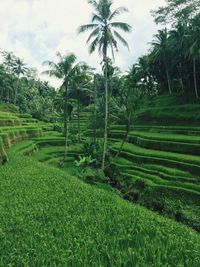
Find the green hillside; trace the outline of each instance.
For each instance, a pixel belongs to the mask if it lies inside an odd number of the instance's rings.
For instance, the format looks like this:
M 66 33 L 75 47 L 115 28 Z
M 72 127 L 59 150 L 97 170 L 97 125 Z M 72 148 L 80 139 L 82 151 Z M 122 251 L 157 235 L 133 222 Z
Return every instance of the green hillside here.
M 166 95 L 164 96 L 159 96 L 147 101 L 144 107 L 140 110 L 138 114 L 137 123 L 147 125 L 185 125 L 190 125 L 199 126 L 200 122 L 200 112 L 198 112 L 200 108 L 200 103 L 196 102 L 188 104 L 188 100 L 183 99 L 182 95 Z
M 23 156 L 18 152 L 28 147 L 26 142 L 12 148 L 8 154 L 11 162 L 0 168 L 1 178 L 1 192 L 0 197 L 2 218 L 0 224 L 1 233 L 0 237 L 1 241 L 0 253 L 2 266 L 121 266 L 198 266 L 200 262 L 200 236 L 190 229 L 177 223 L 162 217 L 139 206 L 128 203 L 123 200 L 113 192 L 98 189 L 94 186 L 87 185 L 76 178 L 54 168 L 46 166 L 31 159 Z
M 10 161 L 0 168 L 1 180 L 1 193 L 0 197 L 2 219 L 0 224 L 2 245 L 0 250 L 2 266 L 47 266 L 53 264 L 57 266 L 157 266 L 198 266 L 200 262 L 200 237 L 193 230 L 174 221 L 163 217 L 136 204 L 126 203 L 110 186 L 88 185 L 75 177 L 77 173 L 74 161 L 78 155 L 84 154 L 82 145 L 70 144 L 69 149 L 69 154 L 67 166 L 59 170 L 59 161 L 62 157 L 64 141 L 62 134 L 52 130 L 54 125 L 42 123 L 32 119 L 28 116 L 5 112 L 1 112 L 1 118 L 5 122 L 12 120 L 13 124 L 9 126 L 2 126 L 0 131 L 2 156 Z M 167 134 L 159 130 L 150 131 L 137 125 L 136 131 L 132 130 L 120 156 L 114 163 L 119 168 L 125 184 L 118 188 L 124 196 L 131 193 L 126 189 L 131 185 L 136 190 L 132 192 L 137 202 L 169 216 L 175 211 L 184 218 L 184 222 L 198 229 L 200 189 L 198 171 L 200 158 L 193 152 L 194 146 L 198 146 L 200 140 L 198 135 L 180 134 L 175 133 Z M 114 125 L 111 132 L 113 152 L 119 145 L 118 139 L 123 135 L 123 126 Z M 91 113 L 87 111 L 81 114 L 81 131 L 89 132 L 86 123 Z M 78 123 L 74 120 L 74 126 Z

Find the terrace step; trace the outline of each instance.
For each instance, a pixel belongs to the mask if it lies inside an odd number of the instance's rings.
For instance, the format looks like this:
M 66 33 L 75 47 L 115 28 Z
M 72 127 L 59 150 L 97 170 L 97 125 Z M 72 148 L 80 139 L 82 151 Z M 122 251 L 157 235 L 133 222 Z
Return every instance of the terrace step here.
M 186 135 L 199 135 L 200 133 L 200 127 L 196 126 L 189 126 L 191 127 L 185 126 L 167 126 L 159 125 L 161 126 L 143 125 L 135 125 L 130 128 L 133 130 L 145 132 L 165 133 L 183 134 Z M 112 130 L 125 130 L 125 125 L 113 125 L 109 128 Z
M 130 165 L 125 165 L 125 166 L 115 163 L 115 165 L 119 167 L 122 171 L 126 170 L 127 172 L 132 171 L 141 171 L 147 174 L 158 176 L 162 179 L 165 180 L 174 182 L 175 181 L 183 183 L 187 183 L 200 184 L 200 179 L 197 177 L 192 176 L 190 175 L 186 176 L 172 175 L 167 174 L 161 171 L 153 170 L 149 167 L 149 168 L 142 165 L 137 164 L 139 165 L 134 164 Z
M 121 155 L 125 158 L 134 162 L 153 164 L 163 165 L 167 167 L 177 168 L 186 171 L 188 171 L 193 174 L 199 175 L 200 173 L 200 157 L 196 156 L 182 154 L 169 152 L 160 151 L 143 148 L 140 147 L 126 142 L 121 153 Z M 112 146 L 112 150 L 116 153 L 119 148 L 121 144 L 120 142 L 115 142 Z
M 134 131 L 129 133 L 128 138 L 128 142 L 143 147 L 143 148 L 159 150 L 164 151 L 182 153 L 180 154 L 200 155 L 200 137 L 198 136 L 189 136 L 174 134 L 165 134 L 142 132 L 138 132 Z M 110 134 L 111 137 L 123 139 L 124 135 L 125 134 L 121 131 L 115 131 Z
M 200 192 L 196 190 L 191 189 L 193 188 L 182 187 L 170 184 L 163 184 L 161 179 L 160 179 L 156 177 L 152 177 L 152 179 L 150 179 L 146 177 L 143 174 L 134 172 L 130 173 L 122 172 L 123 173 L 121 174 L 130 179 L 134 182 L 142 181 L 146 186 L 154 187 L 160 189 L 165 190 L 163 191 L 170 190 L 175 190 L 180 193 L 182 192 L 184 195 L 184 193 L 191 194 L 200 201 Z
M 171 180 L 161 178 L 158 174 L 148 173 L 148 171 L 141 168 L 135 168 L 127 170 L 122 174 L 130 174 L 134 176 L 140 177 L 142 179 L 147 179 L 152 182 L 159 185 L 177 187 L 181 189 L 190 190 L 191 190 L 197 193 L 199 193 L 199 197 L 200 195 L 200 185 L 194 184 L 193 185 L 192 181 L 181 182 L 180 180 L 175 180 L 171 179 Z

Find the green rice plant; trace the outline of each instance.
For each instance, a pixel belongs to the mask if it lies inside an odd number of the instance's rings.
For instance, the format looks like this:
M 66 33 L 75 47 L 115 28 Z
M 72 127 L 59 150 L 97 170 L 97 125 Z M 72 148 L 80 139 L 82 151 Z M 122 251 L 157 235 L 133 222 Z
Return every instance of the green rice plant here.
M 149 133 L 147 131 L 147 134 L 142 132 L 130 132 L 128 136 L 128 142 L 132 143 L 139 146 L 146 148 L 158 150 L 173 152 L 176 152 L 184 154 L 200 155 L 200 138 L 188 136 L 187 135 L 185 139 L 184 137 L 186 136 L 173 135 L 171 134 L 165 135 L 167 134 Z M 122 132 L 115 131 L 110 134 L 110 136 L 115 138 L 122 139 L 123 139 L 124 134 Z
M 181 154 L 169 152 L 153 150 L 151 149 L 146 149 L 126 142 L 121 153 L 125 158 L 130 159 L 137 162 L 144 163 L 155 163 L 174 168 L 175 167 L 182 170 L 192 172 L 190 173 L 199 174 L 200 172 L 200 157 L 191 155 Z M 116 151 L 119 149 L 120 145 L 121 144 L 116 142 L 112 144 L 112 149 Z
M 198 234 L 187 227 L 168 219 L 162 217 L 140 206 L 131 204 L 123 200 L 114 192 L 101 189 L 86 184 L 62 171 L 37 162 L 33 159 L 20 155 L 17 151 L 16 145 L 9 150 L 9 163 L 0 168 L 1 191 L 0 198 L 1 207 L 0 236 L 1 243 L 0 250 L 0 266 L 154 266 L 158 267 L 169 266 L 200 266 L 200 238 Z

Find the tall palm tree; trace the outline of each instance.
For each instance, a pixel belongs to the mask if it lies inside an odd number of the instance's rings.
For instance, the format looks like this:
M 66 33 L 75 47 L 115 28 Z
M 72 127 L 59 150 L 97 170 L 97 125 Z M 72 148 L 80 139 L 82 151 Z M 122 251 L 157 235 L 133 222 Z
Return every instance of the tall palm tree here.
M 196 66 L 196 62 L 199 58 L 200 60 L 200 30 L 199 25 L 200 21 L 200 17 L 196 16 L 198 17 L 193 21 L 193 25 L 190 27 L 189 28 L 187 42 L 186 55 L 193 59 L 193 73 L 194 85 L 195 95 L 198 100 L 199 96 L 197 85 L 197 81 Z
M 70 90 L 69 92 L 71 96 L 77 100 L 77 109 L 78 135 L 78 139 L 79 143 L 81 141 L 80 126 L 80 116 L 81 100 L 81 96 L 82 96 L 87 93 L 91 93 L 91 91 L 88 87 L 89 84 L 92 78 L 90 77 L 92 69 L 88 66 L 85 64 L 81 64 L 83 65 L 77 66 L 77 67 L 70 85 Z
M 1 53 L 3 57 L 3 64 L 5 68 L 6 71 L 10 74 L 14 73 L 13 72 L 13 68 L 15 61 L 15 57 L 13 53 L 14 52 L 8 52 L 5 51 L 1 52 Z
M 118 45 L 117 40 L 121 42 L 124 46 L 128 48 L 128 43 L 121 35 L 117 30 L 117 29 L 121 30 L 125 32 L 131 32 L 131 26 L 126 23 L 115 21 L 114 20 L 117 16 L 124 12 L 129 11 L 124 7 L 120 7 L 112 11 L 113 0 L 89 0 L 88 2 L 92 5 L 95 11 L 92 16 L 91 24 L 82 25 L 79 29 L 79 33 L 82 33 L 86 31 L 92 31 L 89 36 L 87 42 L 89 45 L 89 53 L 93 53 L 97 48 L 99 52 L 103 57 L 103 63 L 105 67 L 104 75 L 105 81 L 105 118 L 104 141 L 104 146 L 102 160 L 102 170 L 106 169 L 105 168 L 105 161 L 107 150 L 107 139 L 108 133 L 107 135 L 108 121 L 108 49 L 110 48 L 114 58 L 114 50 L 118 51 Z
M 14 73 L 16 74 L 17 78 L 17 82 L 15 90 L 14 101 L 15 104 L 16 102 L 17 96 L 19 85 L 20 76 L 21 74 L 23 75 L 27 72 L 28 68 L 27 68 L 25 63 L 20 58 L 16 58 L 14 61 L 14 63 L 12 68 Z
M 59 53 L 57 53 L 57 56 L 59 60 L 58 63 L 56 63 L 52 61 L 45 61 L 43 64 L 48 66 L 50 69 L 46 71 L 43 72 L 43 74 L 47 74 L 47 75 L 55 77 L 62 80 L 62 86 L 60 87 L 63 87 L 65 91 L 64 96 L 64 135 L 65 141 L 64 156 L 62 164 L 66 161 L 68 149 L 68 132 L 69 124 L 68 126 L 69 121 L 68 102 L 68 88 L 70 81 L 72 78 L 76 70 L 79 65 L 79 63 L 76 64 L 76 56 L 72 53 L 69 54 L 65 56 L 63 56 Z
M 184 45 L 186 33 L 186 25 L 182 23 L 177 24 L 177 28 L 170 31 L 169 36 L 169 45 L 170 45 L 174 55 L 173 56 L 174 59 L 178 58 L 178 67 L 180 79 L 180 83 L 182 91 L 183 93 L 184 91 L 184 87 L 182 71 L 182 65 L 184 57 L 183 53 L 184 51 Z
M 6 84 L 6 88 L 5 86 L 7 93 L 6 91 L 7 95 L 6 100 L 8 103 L 11 101 L 11 92 L 13 95 L 14 89 L 13 69 L 15 57 L 16 56 L 12 53 L 14 52 L 1 51 L 1 53 L 3 57 L 3 66 L 5 70 L 8 75 L 7 74 Z M 10 83 L 12 81 L 12 84 Z M 10 80 L 10 82 L 8 81 Z
M 158 34 L 157 34 L 154 36 L 155 38 L 152 43 L 153 47 L 153 50 L 152 55 L 154 59 L 154 60 L 158 61 L 162 64 L 163 64 L 165 69 L 167 81 L 169 93 L 171 94 L 172 93 L 170 79 L 168 62 L 169 60 L 169 43 L 168 32 L 166 28 L 163 30 L 159 30 Z

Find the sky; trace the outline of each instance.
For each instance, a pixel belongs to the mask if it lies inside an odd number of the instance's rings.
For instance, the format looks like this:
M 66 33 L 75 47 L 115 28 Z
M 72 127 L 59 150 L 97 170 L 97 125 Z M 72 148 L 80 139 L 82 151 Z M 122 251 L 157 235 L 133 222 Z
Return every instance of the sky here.
M 86 0 L 0 0 L 0 49 L 4 51 L 13 51 L 16 56 L 21 58 L 31 67 L 37 68 L 39 75 L 42 80 L 47 80 L 55 87 L 59 86 L 59 81 L 40 74 L 44 69 L 42 62 L 46 60 L 56 60 L 56 52 L 60 52 L 64 54 L 71 52 L 76 53 L 78 61 L 83 61 L 100 71 L 100 59 L 98 54 L 89 55 L 86 43 L 88 33 L 78 35 L 77 30 L 80 25 L 90 23 L 92 9 Z M 148 51 L 152 37 L 156 32 L 158 28 L 154 21 L 149 11 L 165 4 L 165 0 L 114 0 L 113 9 L 120 6 L 125 6 L 129 9 L 129 13 L 121 15 L 118 20 L 129 23 L 132 27 L 132 33 L 123 35 L 128 41 L 130 48 L 129 52 L 124 46 L 119 46 L 119 51 L 116 56 L 115 65 L 119 66 L 123 72 L 128 70 L 137 60 L 140 56 L 144 55 Z

